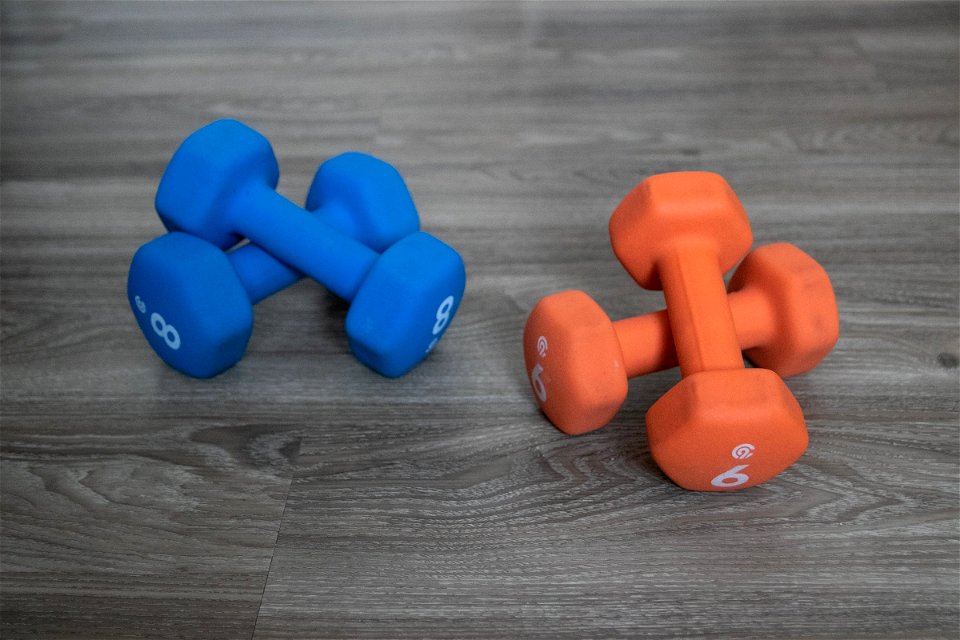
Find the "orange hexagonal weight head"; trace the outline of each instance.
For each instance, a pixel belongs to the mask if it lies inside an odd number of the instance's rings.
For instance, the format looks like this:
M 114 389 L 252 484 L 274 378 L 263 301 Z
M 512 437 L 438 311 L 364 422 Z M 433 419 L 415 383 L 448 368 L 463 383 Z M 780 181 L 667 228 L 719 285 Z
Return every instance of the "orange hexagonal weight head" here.
M 651 176 L 639 183 L 616 208 L 609 221 L 609 233 L 614 252 L 624 267 L 639 284 L 646 289 L 663 289 L 656 263 L 678 244 L 697 243 L 717 256 L 721 274 L 731 269 L 749 249 L 753 240 L 748 218 L 737 196 L 722 176 L 708 172 L 675 172 Z
M 733 370 L 700 372 L 686 377 L 657 401 L 648 411 L 646 421 L 651 453 L 660 468 L 678 485 L 688 490 L 717 491 L 750 487 L 772 478 L 795 462 L 806 449 L 808 440 L 805 422 L 798 403 L 777 375 L 766 369 Z
M 819 263 L 794 245 L 778 243 L 760 248 L 747 255 L 735 272 L 728 287 L 738 331 L 743 327 L 746 333 L 764 337 L 747 345 L 746 355 L 759 366 L 773 370 L 783 377 L 793 376 L 813 368 L 831 351 L 839 336 L 839 319 L 835 295 L 827 273 Z
M 526 368 L 538 404 L 553 424 L 566 433 L 575 435 L 596 429 L 610 421 L 618 411 L 627 396 L 627 377 L 619 342 L 610 319 L 590 297 L 579 291 L 567 291 L 545 297 L 534 307 L 525 325 L 523 342 Z

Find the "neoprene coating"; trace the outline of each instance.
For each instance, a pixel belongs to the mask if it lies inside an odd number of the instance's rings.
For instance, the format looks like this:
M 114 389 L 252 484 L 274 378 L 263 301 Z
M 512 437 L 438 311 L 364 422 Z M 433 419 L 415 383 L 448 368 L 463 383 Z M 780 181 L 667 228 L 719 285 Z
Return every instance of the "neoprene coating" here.
M 416 210 L 399 174 L 389 165 L 364 154 L 348 153 L 329 160 L 318 170 L 307 201 L 322 214 L 316 217 L 276 193 L 277 163 L 269 144 L 259 133 L 236 121 L 215 121 L 188 137 L 175 153 L 159 185 L 156 206 L 167 228 L 195 234 L 172 233 L 148 243 L 134 256 L 128 281 L 128 297 L 142 331 L 155 351 L 174 368 L 197 377 L 210 377 L 242 358 L 252 327 L 251 304 L 277 292 L 307 273 L 353 303 L 346 319 L 349 343 L 360 361 L 386 376 L 402 375 L 422 360 L 442 336 L 456 312 L 466 282 L 462 259 L 451 247 L 420 231 Z M 228 246 L 244 236 L 254 242 L 225 254 L 217 247 Z

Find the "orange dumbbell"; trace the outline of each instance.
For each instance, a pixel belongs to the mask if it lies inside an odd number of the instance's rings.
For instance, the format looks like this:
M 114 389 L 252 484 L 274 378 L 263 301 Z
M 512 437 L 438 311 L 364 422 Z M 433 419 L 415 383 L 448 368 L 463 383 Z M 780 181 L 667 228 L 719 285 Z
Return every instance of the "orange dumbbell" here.
M 720 175 L 702 172 L 660 174 L 644 180 L 619 204 L 608 223 L 611 240 L 617 259 L 644 289 L 662 289 L 683 379 L 649 408 L 646 419 L 651 455 L 663 471 L 681 487 L 694 490 L 718 490 L 751 486 L 772 478 L 793 463 L 807 447 L 807 431 L 801 409 L 781 378 L 768 369 L 745 369 L 722 274 L 733 267 L 750 249 L 752 234 L 747 216 L 734 192 Z
M 678 365 L 668 315 L 665 310 L 612 322 L 594 300 L 581 291 L 566 291 L 542 298 L 530 314 L 524 332 L 524 357 L 538 403 L 552 423 L 567 434 L 577 435 L 600 428 L 612 419 L 627 397 L 627 379 Z M 837 307 L 829 276 L 814 259 L 792 244 L 780 243 L 763 247 L 749 253 L 734 273 L 728 288 L 728 298 L 740 347 L 755 364 L 786 378 L 813 369 L 830 351 L 838 339 L 839 325 Z

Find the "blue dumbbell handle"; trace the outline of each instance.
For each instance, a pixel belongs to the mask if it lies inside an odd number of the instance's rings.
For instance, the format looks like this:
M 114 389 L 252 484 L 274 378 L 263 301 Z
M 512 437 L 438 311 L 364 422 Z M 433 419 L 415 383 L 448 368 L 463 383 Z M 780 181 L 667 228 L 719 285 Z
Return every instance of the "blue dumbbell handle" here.
M 247 238 L 271 256 L 323 284 L 334 293 L 348 301 L 352 301 L 366 276 L 379 257 L 378 253 L 334 228 L 312 213 L 288 200 L 264 182 L 251 181 L 238 191 L 236 197 L 228 204 L 227 221 L 231 230 Z M 255 286 L 255 293 L 261 293 L 259 286 Z
M 240 282 L 249 296 L 253 305 L 293 284 L 304 277 L 303 273 L 285 264 L 254 244 L 250 243 L 226 253 L 227 257 L 234 269 Z M 324 223 L 341 233 L 355 239 L 359 232 L 352 214 L 338 202 L 329 203 L 309 213 L 321 217 Z

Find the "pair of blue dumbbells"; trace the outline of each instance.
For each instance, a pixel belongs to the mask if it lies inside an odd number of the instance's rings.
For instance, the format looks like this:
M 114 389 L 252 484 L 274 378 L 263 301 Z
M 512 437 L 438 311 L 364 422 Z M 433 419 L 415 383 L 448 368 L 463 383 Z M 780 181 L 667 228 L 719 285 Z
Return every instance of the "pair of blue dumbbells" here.
M 303 209 L 276 192 L 280 169 L 270 143 L 262 134 L 235 120 L 221 120 L 205 126 L 188 137 L 175 152 L 159 184 L 155 207 L 169 233 L 144 244 L 134 255 L 128 278 L 128 299 L 141 330 L 154 351 L 171 367 L 194 377 L 213 377 L 241 360 L 253 329 L 252 305 L 308 275 L 351 303 L 345 322 L 349 346 L 361 363 L 390 378 L 403 375 L 424 359 L 443 335 L 458 308 L 465 286 L 465 268 L 461 257 L 453 248 L 419 229 L 418 213 L 401 175 L 387 163 L 362 153 L 345 153 L 324 162 L 317 171 Z

